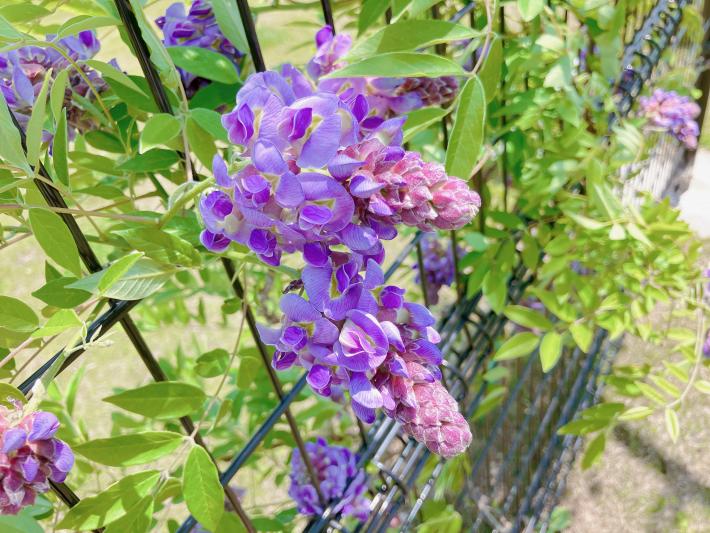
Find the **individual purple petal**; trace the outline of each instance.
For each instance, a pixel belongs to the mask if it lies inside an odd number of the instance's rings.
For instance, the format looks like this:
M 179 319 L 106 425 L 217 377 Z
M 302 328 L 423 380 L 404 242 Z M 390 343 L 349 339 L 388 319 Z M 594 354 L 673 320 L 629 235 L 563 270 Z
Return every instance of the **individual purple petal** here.
M 353 196 L 360 198 L 370 198 L 372 195 L 385 187 L 385 183 L 381 183 L 362 175 L 356 175 L 351 181 L 349 187 Z
M 260 324 L 257 324 L 257 328 L 260 337 L 263 342 L 268 345 L 275 346 L 278 342 L 280 338 L 281 334 L 280 328 L 271 328 L 264 326 Z
M 363 165 L 363 162 L 352 158 L 344 154 L 338 154 L 332 158 L 328 165 L 328 171 L 333 177 L 341 181 L 350 177 L 352 173 Z
M 291 367 L 297 361 L 298 357 L 294 352 L 287 352 L 275 351 L 273 356 L 272 363 L 272 367 L 278 371 L 282 371 L 287 369 Z
M 220 253 L 226 250 L 231 242 L 230 239 L 222 234 L 214 233 L 204 229 L 200 234 L 200 241 L 207 250 L 216 253 Z
M 54 436 L 59 427 L 59 422 L 56 416 L 48 412 L 41 412 L 41 411 L 34 414 L 32 421 L 32 426 L 27 438 L 30 442 L 48 439 Z
M 290 294 L 283 295 L 280 301 L 280 307 L 285 316 L 295 322 L 312 322 L 322 317 L 321 315 L 315 308 L 315 307 L 300 296 L 295 294 L 289 293 Z
M 327 265 L 329 260 L 329 253 L 328 248 L 325 244 L 318 242 L 309 242 L 304 245 L 303 252 L 304 259 L 309 265 L 317 267 L 322 267 Z
M 271 142 L 264 140 L 260 140 L 255 143 L 252 155 L 252 160 L 257 170 L 269 174 L 280 175 L 287 171 L 288 168 L 280 152 Z
M 331 373 L 327 367 L 320 365 L 314 365 L 308 372 L 307 377 L 307 381 L 311 387 L 317 390 L 323 389 L 330 383 Z
M 219 154 L 215 154 L 213 158 L 213 163 L 212 168 L 215 179 L 218 186 L 225 187 L 231 187 L 233 184 L 233 179 L 229 176 L 227 167 L 225 162 Z
M 341 117 L 336 114 L 326 117 L 311 134 L 303 147 L 296 164 L 303 168 L 320 168 L 326 165 L 335 155 L 340 144 L 341 128 Z
M 357 418 L 366 423 L 370 424 L 374 423 L 376 417 L 375 414 L 376 413 L 375 409 L 366 407 L 362 405 L 355 401 L 351 400 L 351 404 L 353 411 Z
M 24 445 L 27 439 L 27 434 L 24 429 L 18 427 L 9 429 L 4 433 L 3 438 L 2 452 L 6 454 L 17 450 Z
M 352 372 L 350 375 L 350 391 L 352 400 L 365 407 L 372 408 L 378 408 L 382 406 L 383 402 L 382 396 L 378 390 L 371 383 L 364 373 Z

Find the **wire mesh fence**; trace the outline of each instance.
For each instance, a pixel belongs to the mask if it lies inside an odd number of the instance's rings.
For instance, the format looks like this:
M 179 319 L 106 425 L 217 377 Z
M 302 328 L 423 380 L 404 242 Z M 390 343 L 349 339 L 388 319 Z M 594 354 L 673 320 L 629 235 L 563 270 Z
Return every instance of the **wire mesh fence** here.
M 440 322 L 445 382 L 473 427 L 474 443 L 469 452 L 471 468 L 455 506 L 470 520 L 470 530 L 546 530 L 551 511 L 564 488 L 565 476 L 582 442 L 579 437 L 558 435 L 556 431 L 599 398 L 601 379 L 619 346 L 599 329 L 588 353 L 571 349 L 552 372 L 544 373 L 533 363 L 537 358 L 500 363 L 491 362 L 495 341 L 509 326 L 505 317 L 488 309 L 480 293 L 466 299 L 458 286 L 457 299 Z M 411 530 L 419 520 L 421 508 L 434 491 L 445 463 L 404 433 L 397 422 L 381 415 L 370 428 L 360 427 L 359 467 L 366 468 L 377 479 L 368 520 L 356 526 L 354 531 Z M 653 75 L 664 51 L 681 49 L 679 61 L 691 61 L 697 52 L 686 46 L 678 30 L 686 0 L 649 2 L 638 2 L 623 31 L 627 43 L 622 64 L 626 67 L 615 82 L 619 88 L 619 113 L 625 115 Z M 245 304 L 245 318 L 278 403 L 220 475 L 226 498 L 248 532 L 257 530 L 229 485 L 277 423 L 285 419 L 317 490 L 320 483 L 305 451 L 302 433 L 290 407 L 307 383 L 304 374 L 286 391 L 271 365 L 271 353 L 260 340 L 253 311 Z M 83 355 L 85 346 L 106 334 L 120 323 L 154 381 L 166 381 L 165 374 L 129 313 L 140 301 L 109 301 L 108 309 L 91 324 L 83 341 L 56 354 L 18 387 L 27 394 L 59 358 L 66 356 L 59 371 L 64 371 Z M 115 5 L 159 111 L 173 112 L 130 3 L 126 0 L 115 0 Z M 244 27 L 252 61 L 257 72 L 267 70 L 248 0 L 236 0 L 235 5 Z M 60 214 L 72 235 L 87 270 L 95 273 L 103 268 L 72 214 Z M 306 526 L 306 531 L 348 531 L 337 510 L 339 502 L 327 502 L 319 490 L 324 512 Z M 664 172 L 654 172 L 647 167 L 627 171 L 635 176 L 625 187 L 624 196 L 641 189 L 656 193 L 663 188 Z M 385 273 L 386 281 L 415 254 L 422 268 L 421 232 L 412 237 Z M 52 180 L 40 162 L 36 184 L 49 206 L 66 209 L 66 201 L 48 183 Z M 519 302 L 532 275 L 521 265 L 509 281 L 508 301 Z M 244 289 L 231 260 L 224 258 L 221 265 L 236 297 L 245 302 Z M 53 491 L 70 507 L 79 499 L 65 484 L 53 484 Z M 179 419 L 186 434 L 193 435 L 198 445 L 205 446 L 190 417 Z M 320 0 L 323 20 L 334 26 L 332 6 L 328 0 Z M 469 1 L 451 19 L 460 21 L 475 8 Z M 183 533 L 193 530 L 197 522 L 189 516 L 177 530 Z M 491 372 L 498 368 L 502 379 L 491 379 Z M 426 304 L 426 276 L 420 276 Z M 447 137 L 447 123 L 442 123 L 444 143 Z M 452 248 L 456 250 L 456 234 L 451 232 Z M 669 159 L 661 146 L 658 153 Z M 24 141 L 22 127 L 15 121 Z

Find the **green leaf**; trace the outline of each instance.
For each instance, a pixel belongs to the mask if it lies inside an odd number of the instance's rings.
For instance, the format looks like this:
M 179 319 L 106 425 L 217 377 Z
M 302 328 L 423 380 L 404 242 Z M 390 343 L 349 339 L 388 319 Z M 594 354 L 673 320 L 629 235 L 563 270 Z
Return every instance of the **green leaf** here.
M 674 444 L 678 439 L 680 430 L 678 416 L 675 410 L 671 408 L 666 408 L 664 413 L 665 423 L 666 429 Z
M 55 307 L 68 309 L 76 307 L 90 298 L 91 293 L 86 291 L 69 288 L 68 286 L 78 280 L 74 277 L 63 277 L 51 281 L 39 289 L 33 292 L 32 295 L 47 304 Z
M 253 384 L 261 364 L 260 360 L 252 356 L 247 355 L 240 357 L 240 361 L 239 370 L 237 374 L 237 386 L 239 389 L 246 390 Z
M 38 20 L 52 13 L 45 8 L 25 2 L 0 7 L 0 13 L 8 22 L 21 23 L 25 23 Z
M 56 76 L 52 84 L 50 92 L 50 108 L 56 123 L 59 120 L 61 111 L 64 106 L 65 93 L 69 74 L 69 69 L 65 69 L 60 71 Z
M 498 86 L 502 77 L 501 73 L 503 62 L 503 52 L 502 39 L 495 37 L 490 45 L 489 51 L 482 65 L 478 75 L 484 90 L 485 98 L 486 102 L 491 102 L 494 98 L 498 90 Z
M 51 76 L 46 76 L 42 84 L 39 94 L 38 94 L 32 107 L 32 112 L 28 123 L 26 132 L 27 158 L 29 164 L 33 167 L 37 165 L 39 158 L 42 141 L 42 135 L 44 123 L 46 116 L 46 110 L 47 92 Z
M 497 313 L 501 313 L 505 305 L 507 293 L 507 283 L 501 272 L 497 270 L 490 270 L 484 278 L 483 282 L 482 291 L 492 309 Z
M 165 419 L 178 418 L 196 412 L 202 407 L 207 396 L 201 388 L 186 383 L 165 381 L 153 383 L 104 398 L 103 400 L 126 410 L 150 418 Z
M 12 297 L 0 296 L 0 328 L 4 328 L 12 331 L 23 332 L 28 332 L 32 331 L 38 327 L 38 319 L 33 310 L 21 301 Z
M 104 270 L 97 286 L 99 292 L 104 292 L 111 287 L 128 272 L 133 265 L 144 255 L 139 252 L 134 252 L 114 262 Z
M 66 112 L 62 109 L 60 112 L 53 141 L 53 154 L 52 161 L 57 177 L 62 184 L 69 185 L 69 175 L 67 154 L 68 148 L 67 125 Z
M 225 142 L 228 142 L 227 132 L 221 122 L 221 115 L 217 112 L 211 109 L 200 108 L 196 108 L 190 110 L 190 116 L 198 125 L 215 139 Z
M 506 360 L 521 357 L 530 354 L 537 346 L 539 341 L 539 337 L 533 333 L 529 332 L 521 332 L 508 339 L 497 351 L 494 357 L 494 360 Z
M 92 59 L 84 61 L 88 66 L 100 72 L 105 80 L 115 82 L 134 92 L 142 94 L 147 99 L 149 98 L 135 82 L 127 75 L 123 72 L 117 69 L 110 64 Z
M 618 416 L 619 420 L 626 421 L 636 420 L 645 418 L 653 414 L 654 410 L 646 406 L 637 406 L 630 408 Z
M 368 77 L 372 76 L 389 78 L 394 77 L 424 77 L 461 76 L 465 74 L 461 66 L 448 59 L 436 55 L 410 52 L 395 52 L 391 53 L 381 54 L 348 65 L 323 77 L 323 79 L 334 79 L 348 77 Z
M 193 245 L 184 239 L 156 228 L 146 227 L 135 228 L 115 231 L 113 233 L 126 240 L 129 245 L 155 260 L 168 265 L 177 265 L 196 266 L 201 263 L 201 257 Z
M 408 5 L 398 13 L 397 19 L 401 18 L 405 13 L 408 14 L 409 18 L 414 18 L 439 2 L 439 0 L 404 0 Z
M 169 46 L 167 50 L 175 65 L 186 71 L 206 79 L 226 84 L 237 84 L 240 80 L 236 67 L 228 58 L 214 50 L 193 46 Z
M 151 116 L 145 124 L 140 136 L 140 151 L 143 152 L 153 147 L 165 144 L 180 134 L 181 126 L 180 121 L 170 114 L 162 113 Z
M 540 356 L 543 372 L 547 372 L 555 366 L 561 355 L 562 351 L 562 337 L 557 333 L 553 331 L 550 331 L 544 335 L 540 345 Z
M 468 80 L 462 89 L 459 96 L 459 102 L 454 121 L 446 154 L 446 170 L 448 174 L 465 180 L 469 179 L 478 160 L 483 142 L 486 113 L 486 105 L 484 89 L 479 79 L 475 77 Z
M 537 16 L 541 13 L 544 8 L 544 0 L 518 0 L 518 6 L 521 16 L 525 22 L 530 22 Z
M 23 512 L 21 512 L 17 515 L 0 515 L 0 530 L 4 533 L 42 533 L 45 531 L 37 521 Z
M 242 22 L 237 9 L 236 10 L 232 0 L 208 0 L 208 3 L 211 5 L 220 30 L 235 47 L 240 50 L 249 50 L 248 44 Z
M 20 134 L 13 122 L 4 96 L 0 90 L 0 138 L 2 138 L 2 142 L 0 142 L 0 157 L 8 163 L 16 167 L 25 171 L 29 176 L 33 174 L 27 162 L 27 159 L 21 144 Z M 0 33 L 2 30 L 2 24 L 0 24 Z
M 201 355 L 196 359 L 194 369 L 196 374 L 205 378 L 209 378 L 223 375 L 227 368 L 230 355 L 225 349 L 218 348 Z
M 126 514 L 111 524 L 105 529 L 105 533 L 144 533 L 150 530 L 150 526 L 154 507 L 154 500 L 151 495 L 147 495 L 126 510 Z
M 25 35 L 17 30 L 11 25 L 7 19 L 0 15 L 0 39 L 7 41 L 19 41 L 25 38 Z
M 594 333 L 591 327 L 585 324 L 579 323 L 573 323 L 568 327 L 574 341 L 581 350 L 586 353 L 589 351 L 593 338 Z
M 605 448 L 606 442 L 606 434 L 602 432 L 594 438 L 588 445 L 584 454 L 581 465 L 583 470 L 585 470 L 589 468 L 599 460 Z
M 412 111 L 406 114 L 406 121 L 403 126 L 404 142 L 408 141 L 418 133 L 424 130 L 434 123 L 438 122 L 450 112 L 450 109 L 445 109 L 438 107 L 429 107 Z
M 155 172 L 167 170 L 180 160 L 177 153 L 171 150 L 153 148 L 130 159 L 115 167 L 116 170 L 130 172 Z
M 66 529 L 76 531 L 83 531 L 101 528 L 116 521 L 127 513 L 131 509 L 135 509 L 137 504 L 150 493 L 160 478 L 160 474 L 156 469 L 127 475 L 95 496 L 82 498 L 80 502 L 69 510 L 57 526 L 58 529 Z
M 216 147 L 213 138 L 191 117 L 189 117 L 186 124 L 188 141 L 190 146 L 197 156 L 200 162 L 207 168 L 211 168 L 213 158 L 216 152 Z
M 350 62 L 383 53 L 413 51 L 441 43 L 469 39 L 480 35 L 479 31 L 462 25 L 440 20 L 408 20 L 389 25 L 379 30 L 370 37 L 357 43 L 347 55 L 346 59 Z
M 23 404 L 27 402 L 25 395 L 17 388 L 7 383 L 0 382 L 0 404 L 7 406 L 12 406 L 11 400 L 16 400 Z
M 364 0 L 358 17 L 358 35 L 363 33 L 379 19 L 382 17 L 390 6 L 392 0 Z
M 155 33 L 150 23 L 146 18 L 145 13 L 141 4 L 141 0 L 129 0 L 137 22 L 143 37 L 150 50 L 150 56 L 151 60 L 157 68 L 164 83 L 168 88 L 177 89 L 180 79 L 171 59 L 159 37 Z
M 115 175 L 117 170 L 116 163 L 113 159 L 88 152 L 75 150 L 76 151 L 70 151 L 68 155 L 74 164 L 80 167 L 109 175 Z
M 83 323 L 74 310 L 70 309 L 60 309 L 58 312 L 51 316 L 47 322 L 40 328 L 32 333 L 31 338 L 42 338 L 56 335 L 69 329 L 83 326 Z
M 64 267 L 77 276 L 81 275 L 80 257 L 76 245 L 70 232 L 58 214 L 42 209 L 34 208 L 29 210 L 29 219 L 32 231 L 35 237 L 47 256 L 60 266 Z
M 525 306 L 515 305 L 508 305 L 504 310 L 504 314 L 512 321 L 524 327 L 546 331 L 552 328 L 552 323 L 545 316 L 538 312 Z
M 171 453 L 187 438 L 178 433 L 163 431 L 150 431 L 146 432 L 93 440 L 74 446 L 74 451 L 95 462 L 109 466 L 128 466 L 144 464 L 155 460 Z
M 140 300 L 160 289 L 172 275 L 175 269 L 166 269 L 159 264 L 147 258 L 139 260 L 109 288 L 101 291 L 97 288 L 106 270 L 95 273 L 69 285 L 69 287 L 83 290 L 110 298 L 122 300 Z
M 95 30 L 102 27 L 116 26 L 120 24 L 120 20 L 106 16 L 99 16 L 79 15 L 64 22 L 57 31 L 55 41 L 70 35 L 75 35 L 86 30 Z
M 183 488 L 186 505 L 197 521 L 209 530 L 216 530 L 224 511 L 224 493 L 220 484 L 217 470 L 206 451 L 201 446 L 193 446 L 186 461 L 183 474 Z
M 704 380 L 698 380 L 693 383 L 693 384 L 696 389 L 701 392 L 705 394 L 710 394 L 710 381 Z

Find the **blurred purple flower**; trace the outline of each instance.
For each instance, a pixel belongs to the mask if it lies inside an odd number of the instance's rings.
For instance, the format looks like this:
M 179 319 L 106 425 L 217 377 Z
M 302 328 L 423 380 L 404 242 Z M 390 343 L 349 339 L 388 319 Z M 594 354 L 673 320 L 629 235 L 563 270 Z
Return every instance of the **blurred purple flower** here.
M 240 65 L 239 61 L 243 54 L 223 35 L 210 5 L 205 0 L 194 0 L 186 14 L 184 3 L 179 2 L 169 6 L 164 15 L 155 20 L 156 24 L 163 32 L 163 43 L 167 46 L 192 46 L 216 51 L 228 59 L 239 69 Z M 199 89 L 209 84 L 209 80 L 178 68 L 187 97 L 191 98 Z
M 697 148 L 699 129 L 696 119 L 700 113 L 700 108 L 696 103 L 686 96 L 680 96 L 674 91 L 665 91 L 657 88 L 650 97 L 640 97 L 641 111 L 653 126 L 667 132 L 691 149 Z
M 304 445 L 317 475 L 322 494 L 327 501 L 338 501 L 332 511 L 364 521 L 368 518 L 370 501 L 366 496 L 368 481 L 365 471 L 357 468 L 358 457 L 347 448 L 329 445 L 324 438 L 319 437 L 316 442 L 309 442 Z M 292 455 L 289 494 L 296 502 L 299 513 L 307 516 L 320 515 L 323 511 L 319 499 L 299 450 L 295 448 Z
M 70 134 L 73 135 L 73 127 L 84 132 L 98 126 L 96 120 L 87 113 L 78 101 L 72 95 L 76 95 L 90 100 L 94 96 L 84 75 L 99 93 L 107 89 L 107 85 L 97 72 L 85 65 L 80 65 L 83 75 L 78 72 L 64 56 L 52 48 L 35 46 L 26 46 L 8 52 L 0 53 L 0 88 L 7 103 L 21 125 L 26 128 L 34 105 L 46 77 L 50 70 L 53 79 L 61 71 L 68 71 L 68 82 L 65 90 L 64 105 L 67 110 L 67 119 L 70 126 Z M 94 31 L 86 30 L 76 35 L 61 39 L 57 43 L 73 61 L 84 61 L 90 59 L 98 52 L 100 45 Z M 45 132 L 44 141 L 51 139 L 49 132 Z
M 428 233 L 422 237 L 421 243 L 423 264 L 425 275 L 427 295 L 429 303 L 433 305 L 437 304 L 439 299 L 439 290 L 444 286 L 449 286 L 453 283 L 455 276 L 454 254 L 449 240 L 442 242 L 437 233 Z M 415 282 L 420 284 L 421 273 L 417 262 L 412 266 L 416 272 Z M 458 248 L 459 256 L 463 253 L 462 249 Z

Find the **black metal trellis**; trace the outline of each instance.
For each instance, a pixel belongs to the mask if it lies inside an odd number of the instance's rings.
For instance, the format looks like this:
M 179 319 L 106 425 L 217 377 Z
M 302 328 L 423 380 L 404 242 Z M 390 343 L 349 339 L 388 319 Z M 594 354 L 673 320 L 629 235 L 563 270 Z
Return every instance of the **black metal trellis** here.
M 515 531 L 544 522 L 564 485 L 564 473 L 582 439 L 557 436 L 556 430 L 599 396 L 598 378 L 615 350 L 599 330 L 587 355 L 576 349 L 554 372 L 542 375 L 532 366 L 533 357 L 521 368 L 516 369 L 516 381 L 509 383 L 511 392 L 492 420 L 476 416 L 492 386 L 480 376 L 494 365 L 487 359 L 492 353 L 492 342 L 505 328 L 507 319 L 483 308 L 480 294 L 464 300 L 459 296 L 450 313 L 439 325 L 446 361 L 442 372 L 453 395 L 460 400 L 462 411 L 477 425 L 486 424 L 485 441 L 474 443 L 472 472 L 457 502 L 459 509 L 474 518 L 472 530 L 501 526 Z M 355 527 L 355 531 L 385 531 L 395 516 L 403 517 L 400 527 L 404 532 L 412 527 L 443 469 L 444 461 L 438 460 L 422 485 L 418 479 L 432 457 L 425 447 L 403 435 L 398 423 L 381 415 L 368 431 L 363 431 L 358 466 L 375 465 L 382 480 L 381 490 L 374 495 L 372 512 L 368 521 Z M 629 74 L 620 78 L 619 114 L 626 115 L 677 30 L 687 0 L 660 0 L 641 24 L 625 51 L 623 64 Z M 255 530 L 241 504 L 226 487 L 284 415 L 303 457 L 307 459 L 299 429 L 289 407 L 306 385 L 305 373 L 286 394 L 270 363 L 270 353 L 260 340 L 252 311 L 245 305 L 245 318 L 280 402 L 219 477 L 227 497 L 247 530 Z M 108 301 L 109 308 L 90 324 L 84 344 L 105 334 L 119 321 L 154 379 L 162 382 L 166 377 L 128 312 L 141 301 Z M 163 112 L 173 113 L 130 4 L 125 0 L 114 0 L 158 108 Z M 256 70 L 263 71 L 266 67 L 247 0 L 235 0 Z M 102 267 L 73 216 L 59 213 L 72 234 L 87 270 L 97 273 Z M 333 510 L 338 502 L 326 502 L 324 513 L 308 524 L 307 531 L 347 530 Z M 67 208 L 59 190 L 51 186 L 51 178 L 40 162 L 36 184 L 50 207 Z M 415 249 L 421 269 L 421 232 L 417 232 L 385 272 L 388 280 Z M 518 301 L 531 277 L 521 266 L 509 280 L 509 300 Z M 58 352 L 21 384 L 20 389 L 27 394 L 63 353 Z M 244 301 L 244 290 L 231 260 L 223 258 L 224 269 L 236 296 Z M 65 484 L 52 484 L 56 495 L 71 507 L 80 500 Z M 509 445 L 503 455 L 495 440 L 504 434 L 513 415 L 520 424 L 513 436 L 504 436 Z M 73 349 L 59 371 L 69 367 L 84 351 L 82 343 Z M 323 19 L 333 26 L 332 10 L 329 0 L 321 0 Z M 179 420 L 188 435 L 196 429 L 188 416 Z M 474 8 L 470 1 L 451 20 L 458 21 Z M 190 516 L 177 531 L 185 533 L 193 528 L 196 521 Z M 560 388 L 568 394 L 552 397 L 552 387 Z M 316 488 L 320 486 L 311 465 L 307 463 Z M 420 275 L 422 293 L 426 299 L 425 277 Z M 16 122 L 23 144 L 25 134 Z M 204 447 L 198 432 L 194 440 Z M 452 245 L 456 250 L 456 236 L 452 233 Z

